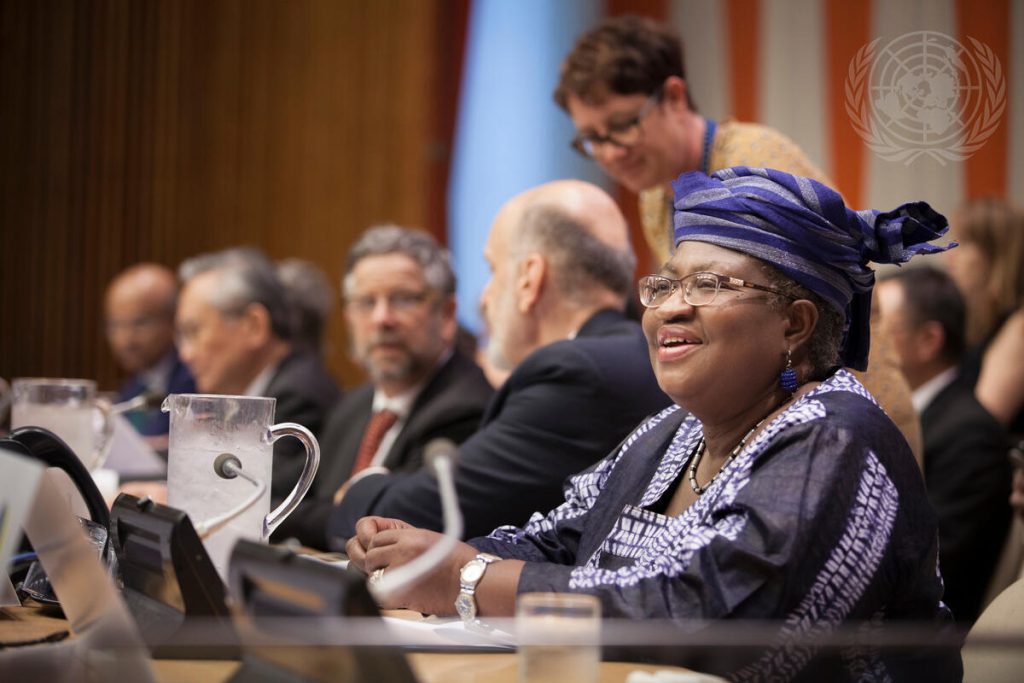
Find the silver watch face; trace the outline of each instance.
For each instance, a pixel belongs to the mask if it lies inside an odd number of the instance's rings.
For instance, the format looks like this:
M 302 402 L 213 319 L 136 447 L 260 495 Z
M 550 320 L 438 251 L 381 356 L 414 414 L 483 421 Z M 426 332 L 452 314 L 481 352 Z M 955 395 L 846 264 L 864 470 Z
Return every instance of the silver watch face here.
M 459 594 L 455 602 L 455 606 L 458 614 L 464 620 L 471 620 L 475 618 L 476 614 L 476 605 L 473 596 L 464 592 Z
M 474 584 L 481 579 L 486 567 L 485 562 L 478 560 L 473 560 L 468 563 L 461 569 L 460 578 L 463 583 Z

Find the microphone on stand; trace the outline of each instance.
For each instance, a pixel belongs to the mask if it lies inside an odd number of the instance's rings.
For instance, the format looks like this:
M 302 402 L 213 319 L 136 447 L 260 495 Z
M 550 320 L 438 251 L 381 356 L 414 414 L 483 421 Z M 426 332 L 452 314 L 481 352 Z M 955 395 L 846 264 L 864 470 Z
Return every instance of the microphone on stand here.
M 454 471 L 457 458 L 458 448 L 454 442 L 445 438 L 438 438 L 429 442 L 425 448 L 424 455 L 426 463 L 433 470 L 438 483 L 443 515 L 443 535 L 438 542 L 424 553 L 408 563 L 385 573 L 379 581 L 370 584 L 371 590 L 377 598 L 381 600 L 413 583 L 434 569 L 451 551 L 461 540 L 463 528 L 463 519 L 459 508 L 454 479 Z
M 241 463 L 237 457 L 230 453 L 222 453 L 215 460 L 213 467 L 214 472 L 223 479 L 233 479 L 239 476 L 254 485 L 257 489 L 251 496 L 234 509 L 223 514 L 195 524 L 195 529 L 201 540 L 205 539 L 225 526 L 233 520 L 245 512 L 260 500 L 266 488 L 266 483 L 254 477 L 243 471 Z

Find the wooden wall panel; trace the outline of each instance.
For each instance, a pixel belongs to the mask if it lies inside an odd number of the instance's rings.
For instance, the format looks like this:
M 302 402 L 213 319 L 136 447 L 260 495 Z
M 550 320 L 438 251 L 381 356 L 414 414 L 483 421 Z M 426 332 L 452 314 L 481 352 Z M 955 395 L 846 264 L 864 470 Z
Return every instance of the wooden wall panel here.
M 274 258 L 296 256 L 315 262 L 336 282 L 344 253 L 356 235 L 374 222 L 393 221 L 443 234 L 445 178 L 451 126 L 438 118 L 451 115 L 457 91 L 450 40 L 462 38 L 466 0 L 376 0 L 370 3 L 329 0 L 178 0 L 116 1 L 0 0 L 0 311 L 0 376 L 86 376 L 112 389 L 119 378 L 101 333 L 101 308 L 104 285 L 118 270 L 144 259 L 175 266 L 189 255 L 238 244 L 255 244 Z M 357 371 L 347 363 L 339 310 L 329 326 L 330 365 L 347 384 L 360 380 Z

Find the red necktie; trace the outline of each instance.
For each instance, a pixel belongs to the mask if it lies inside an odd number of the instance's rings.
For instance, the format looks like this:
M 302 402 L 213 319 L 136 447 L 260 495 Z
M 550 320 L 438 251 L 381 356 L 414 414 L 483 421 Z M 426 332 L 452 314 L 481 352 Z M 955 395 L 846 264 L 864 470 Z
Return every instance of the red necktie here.
M 382 410 L 373 414 L 370 419 L 364 434 L 351 475 L 355 474 L 369 466 L 379 448 L 384 436 L 399 418 L 398 414 L 389 410 Z

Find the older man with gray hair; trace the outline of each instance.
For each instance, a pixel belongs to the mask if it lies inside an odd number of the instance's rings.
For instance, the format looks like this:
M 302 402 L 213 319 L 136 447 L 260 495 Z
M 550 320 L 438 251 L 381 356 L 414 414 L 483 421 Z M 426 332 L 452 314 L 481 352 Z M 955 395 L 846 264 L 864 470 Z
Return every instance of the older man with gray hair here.
M 203 393 L 263 396 L 277 398 L 275 418 L 280 422 L 297 422 L 318 434 L 328 410 L 340 395 L 339 389 L 316 355 L 295 350 L 292 343 L 292 318 L 285 290 L 272 265 L 260 251 L 250 248 L 239 248 L 194 257 L 181 264 L 178 274 L 183 283 L 176 316 L 176 327 L 180 356 L 193 373 L 198 390 Z M 297 441 L 284 438 L 275 444 L 272 492 L 273 500 L 283 499 L 294 485 L 303 467 L 303 451 Z
M 354 244 L 346 257 L 342 286 L 351 358 L 363 368 L 370 381 L 348 393 L 330 414 L 321 439 L 322 465 L 309 495 L 280 528 L 276 538 L 295 537 L 310 547 L 325 545 L 325 526 L 334 495 L 372 473 L 412 473 L 422 468 L 425 444 L 441 436 L 459 444 L 476 431 L 493 391 L 479 367 L 456 348 L 455 281 L 447 253 L 427 232 L 386 224 L 366 230 Z

